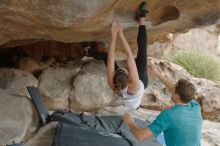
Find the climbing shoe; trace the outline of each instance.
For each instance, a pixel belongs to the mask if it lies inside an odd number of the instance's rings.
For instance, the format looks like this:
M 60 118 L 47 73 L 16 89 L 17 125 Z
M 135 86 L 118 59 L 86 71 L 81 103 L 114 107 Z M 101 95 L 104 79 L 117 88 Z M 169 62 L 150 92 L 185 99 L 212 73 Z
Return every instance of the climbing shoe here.
M 148 12 L 147 4 L 144 0 L 144 2 L 142 2 L 136 12 L 135 19 L 137 21 L 140 19 L 138 18 L 145 17 L 146 17 L 146 15 Z

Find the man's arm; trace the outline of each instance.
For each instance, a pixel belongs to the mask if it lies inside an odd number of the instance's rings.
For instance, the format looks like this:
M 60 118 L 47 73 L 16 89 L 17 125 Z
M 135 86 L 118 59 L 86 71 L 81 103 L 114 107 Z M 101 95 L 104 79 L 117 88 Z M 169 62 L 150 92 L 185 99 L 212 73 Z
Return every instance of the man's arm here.
M 125 114 L 123 117 L 124 122 L 130 127 L 131 131 L 136 138 L 141 141 L 143 141 L 147 139 L 148 138 L 152 137 L 153 135 L 153 134 L 149 128 L 140 128 L 135 124 L 133 120 L 129 114 Z
M 112 90 L 114 90 L 114 84 L 113 80 L 115 73 L 115 61 L 114 57 L 115 49 L 116 42 L 118 30 L 118 23 L 114 21 L 112 24 L 111 33 L 111 40 L 110 45 L 108 51 L 107 69 L 107 80 L 109 85 Z
M 119 35 L 124 49 L 126 53 L 127 58 L 127 62 L 129 71 L 130 78 L 132 82 L 132 84 L 136 87 L 138 87 L 139 81 L 139 77 L 137 68 L 133 55 L 131 51 L 131 49 L 124 35 L 122 26 L 120 24 L 119 29 Z
M 161 71 L 156 65 L 151 64 L 149 65 L 150 69 L 150 73 L 155 76 L 167 87 L 170 92 L 172 92 L 173 88 L 174 90 L 175 85 L 171 80 L 167 79 Z

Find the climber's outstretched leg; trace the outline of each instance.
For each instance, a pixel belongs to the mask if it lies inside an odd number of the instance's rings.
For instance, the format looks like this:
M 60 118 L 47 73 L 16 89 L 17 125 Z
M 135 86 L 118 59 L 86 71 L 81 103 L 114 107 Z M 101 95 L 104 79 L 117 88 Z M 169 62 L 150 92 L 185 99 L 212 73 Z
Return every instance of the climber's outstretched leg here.
M 139 27 L 137 39 L 138 49 L 136 61 L 136 65 L 137 67 L 140 80 L 143 82 L 144 86 L 144 88 L 147 88 L 148 84 L 147 64 L 147 33 L 145 25 L 145 19 L 147 11 L 147 7 L 146 2 L 143 2 L 140 6 L 136 15 L 136 17 L 139 23 Z

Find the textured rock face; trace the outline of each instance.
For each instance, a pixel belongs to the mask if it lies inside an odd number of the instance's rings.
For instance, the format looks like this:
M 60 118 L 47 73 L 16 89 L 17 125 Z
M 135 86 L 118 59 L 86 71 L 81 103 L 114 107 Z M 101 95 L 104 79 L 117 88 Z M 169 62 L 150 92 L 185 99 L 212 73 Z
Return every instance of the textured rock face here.
M 12 93 L 23 96 L 28 96 L 29 98 L 29 95 L 27 91 L 26 86 L 34 86 L 36 87 L 38 83 L 38 80 L 30 73 L 20 70 L 5 68 L 1 68 L 0 71 L 0 88 L 5 89 L 11 92 Z
M 182 50 L 193 49 L 197 49 L 208 53 L 218 57 L 220 56 L 220 26 L 219 28 L 220 20 L 216 25 L 206 26 L 204 27 L 194 28 L 184 33 L 178 33 L 174 34 L 170 33 L 166 36 L 170 39 L 168 40 L 170 41 L 162 43 L 156 42 L 148 46 L 148 55 L 152 57 L 161 58 L 166 57 L 166 56 L 171 50 L 184 49 Z
M 52 57 L 61 62 L 65 62 L 71 59 L 73 60 L 77 60 L 82 57 L 82 48 L 80 44 L 81 43 L 65 43 L 53 41 L 41 41 L 26 45 L 25 45 L 21 47 L 20 48 L 19 52 L 21 52 L 33 59 L 38 60 L 36 61 L 41 62 L 42 58 L 45 57 Z
M 184 78 L 190 80 L 195 85 L 196 89 L 197 100 L 201 103 L 202 110 L 203 116 L 206 119 L 216 120 L 219 121 L 220 119 L 220 102 L 219 98 L 220 92 L 220 87 L 211 81 L 204 79 L 199 78 L 195 78 L 189 75 L 186 71 L 186 70 L 181 67 L 177 65 L 164 60 L 160 60 L 152 58 L 148 61 L 153 60 L 154 64 L 159 66 L 162 71 L 165 75 L 168 78 L 174 82 L 177 82 L 180 78 Z M 145 108 L 159 110 L 157 109 L 162 109 L 171 106 L 172 104 L 170 100 L 170 94 L 166 88 L 158 79 L 152 78 L 150 81 L 149 88 L 147 88 L 146 92 L 141 105 Z
M 148 88 L 147 88 L 143 97 L 141 106 L 145 108 L 157 110 L 161 110 L 162 109 L 167 108 L 173 105 L 170 98 L 171 98 L 171 94 L 170 93 L 164 84 L 163 84 L 156 78 L 149 75 L 149 83 Z M 153 58 L 149 58 L 148 61 L 148 62 L 152 62 L 154 64 L 159 67 L 166 77 L 167 78 L 173 81 L 174 83 L 178 81 L 178 79 L 183 78 L 189 78 L 190 75 L 181 67 L 165 60 L 161 60 Z
M 93 0 L 92 2 L 89 0 L 68 0 L 64 1 L 60 0 L 52 1 L 44 1 L 38 0 L 32 1 L 22 0 L 18 1 L 14 0 L 4 0 L 0 2 L 0 28 L 1 26 L 0 35 L 0 44 L 4 44 L 11 41 L 15 41 L 18 45 L 20 40 L 26 40 L 25 43 L 40 39 L 49 40 L 55 40 L 65 42 L 74 42 L 92 40 L 106 40 L 109 34 L 109 26 L 114 18 L 122 22 L 126 28 L 126 32 L 129 32 L 128 39 L 131 41 L 135 40 L 136 34 L 136 24 L 133 19 L 134 13 L 141 1 L 142 0 Z M 212 23 L 219 18 L 220 8 L 220 1 L 216 0 L 212 1 L 206 0 L 183 0 L 179 1 L 173 0 L 156 0 L 158 1 L 148 0 L 149 14 L 148 19 L 152 26 L 149 23 L 149 41 L 152 42 L 157 40 L 164 41 L 164 35 L 170 32 L 183 31 L 190 28 L 207 23 Z
M 9 143 L 12 143 L 12 141 L 19 142 L 23 141 L 26 135 L 26 137 L 27 137 L 36 130 L 38 125 L 38 121 L 36 113 L 34 111 L 33 106 L 30 100 L 26 97 L 11 94 L 11 93 L 5 90 L 0 89 L 0 120 L 0 134 L 1 136 L 0 145 L 5 145 Z
M 70 95 L 72 88 L 72 84 L 75 77 L 77 75 L 81 68 L 81 64 L 80 62 L 76 62 L 76 63 L 71 64 L 64 66 L 66 67 L 50 68 L 47 69 L 40 75 L 39 80 L 39 84 L 38 89 L 39 87 L 41 94 L 46 98 L 44 98 L 46 101 L 50 110 L 61 109 L 63 109 L 68 108 Z
M 109 87 L 107 83 L 106 74 L 106 67 L 102 61 L 96 61 L 94 60 L 89 62 L 85 62 L 80 73 L 75 79 L 73 84 L 74 90 L 72 91 L 71 102 L 71 108 L 78 110 L 83 110 L 88 111 L 92 110 L 109 105 L 114 98 L 113 97 L 113 93 Z
M 203 79 L 198 79 L 194 78 L 193 81 L 196 85 L 197 89 L 197 95 L 202 106 L 203 117 L 207 119 L 220 121 L 220 86 L 213 83 L 213 82 Z
M 18 61 L 17 68 L 18 68 L 25 71 L 29 72 L 33 74 L 39 74 L 37 73 L 41 72 L 41 68 L 39 64 L 39 63 L 34 60 L 30 58 L 26 57 L 27 58 L 22 58 Z
M 216 26 L 218 25 L 211 25 L 213 26 L 197 28 L 193 29 L 188 32 L 180 34 L 177 34 L 173 36 L 172 41 L 173 48 L 188 49 L 199 49 L 203 51 L 207 51 L 211 52 L 215 55 L 220 55 L 220 50 L 217 49 L 220 44 L 219 43 L 218 39 L 218 35 L 220 35 L 220 29 Z
M 204 146 L 219 146 L 220 142 L 220 131 L 218 130 L 220 127 L 220 123 L 211 122 L 206 120 L 203 121 L 202 134 L 201 145 Z
M 44 71 L 39 78 L 39 85 L 37 85 L 38 81 L 30 73 L 23 71 L 12 69 L 8 69 L 4 68 L 0 70 L 1 88 L 6 90 L 16 95 L 29 96 L 26 89 L 26 86 L 38 86 L 50 110 L 69 108 L 78 111 L 95 111 L 100 108 L 107 106 L 117 106 L 122 104 L 121 100 L 113 94 L 107 83 L 106 74 L 106 66 L 102 61 L 86 60 L 81 67 L 81 62 L 74 62 L 61 66 L 55 66 L 44 70 Z M 220 87 L 210 81 L 203 79 L 195 78 L 191 76 L 181 67 L 165 60 L 160 60 L 153 58 L 149 58 L 148 61 L 153 61 L 155 65 L 158 65 L 166 76 L 174 82 L 181 78 L 186 78 L 195 84 L 197 91 L 197 99 L 201 103 L 204 119 L 220 120 L 219 109 L 220 111 Z M 173 105 L 170 99 L 170 94 L 164 85 L 156 78 L 149 76 L 149 85 L 145 92 L 141 105 L 144 108 L 156 110 L 161 110 L 169 107 Z M 123 62 L 119 62 L 120 66 L 125 66 Z

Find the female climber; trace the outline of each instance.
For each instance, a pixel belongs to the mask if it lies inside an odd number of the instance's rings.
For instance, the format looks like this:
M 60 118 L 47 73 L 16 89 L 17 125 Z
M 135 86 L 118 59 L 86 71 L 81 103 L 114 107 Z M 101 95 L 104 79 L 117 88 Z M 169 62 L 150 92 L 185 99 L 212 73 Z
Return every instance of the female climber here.
M 136 59 L 134 59 L 131 49 L 124 35 L 122 25 L 116 21 L 112 22 L 111 35 L 111 39 L 109 48 L 107 53 L 100 52 L 93 49 L 88 50 L 88 55 L 93 57 L 99 60 L 104 60 L 107 66 L 107 80 L 110 87 L 117 94 L 122 97 L 124 105 L 132 109 L 138 109 L 141 103 L 142 97 L 144 93 L 144 89 L 148 87 L 147 62 L 147 34 L 145 24 L 145 19 L 147 12 L 148 14 L 147 6 L 146 2 L 142 2 L 139 7 L 136 14 L 136 18 L 139 24 L 138 36 L 137 37 L 138 50 Z M 115 58 L 114 56 L 115 52 L 115 48 L 117 36 L 119 36 L 123 46 L 124 50 L 126 53 L 127 60 L 128 70 L 124 68 L 119 68 L 115 62 Z

